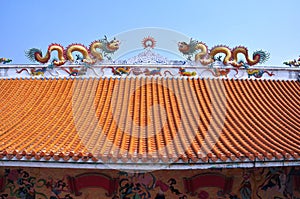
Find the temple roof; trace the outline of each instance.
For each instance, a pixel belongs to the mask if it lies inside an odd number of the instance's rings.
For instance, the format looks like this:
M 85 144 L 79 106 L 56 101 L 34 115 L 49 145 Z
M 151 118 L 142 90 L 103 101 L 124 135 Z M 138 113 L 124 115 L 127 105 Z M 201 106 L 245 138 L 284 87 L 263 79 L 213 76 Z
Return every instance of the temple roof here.
M 0 79 L 0 158 L 3 162 L 7 160 L 28 161 L 43 161 L 106 163 L 159 163 L 195 163 L 265 161 L 299 161 L 300 149 L 300 83 L 295 80 L 273 80 L 210 78 L 137 77 L 127 78 L 66 78 L 58 78 Z
M 251 56 L 247 48 L 243 46 L 229 47 L 225 45 L 219 45 L 209 48 L 205 43 L 191 38 L 186 41 L 167 38 L 169 47 L 173 49 L 159 47 L 164 54 L 171 53 L 180 56 L 185 59 L 174 60 L 157 53 L 155 47 L 157 42 L 151 35 L 142 40 L 142 52 L 135 56 L 122 60 L 133 52 L 138 52 L 124 42 L 124 48 L 116 37 L 109 41 L 106 36 L 102 39 L 93 41 L 88 47 L 82 44 L 70 44 L 66 48 L 56 43 L 50 44 L 45 55 L 39 48 L 31 48 L 25 53 L 29 60 L 40 64 L 10 64 L 11 59 L 0 58 L 0 164 L 12 166 L 42 166 L 49 167 L 49 164 L 68 164 L 78 169 L 78 162 L 93 168 L 97 165 L 108 165 L 121 169 L 142 166 L 147 169 L 162 168 L 156 165 L 181 165 L 175 169 L 190 168 L 185 166 L 197 165 L 193 168 L 264 166 L 271 162 L 270 166 L 287 165 L 299 165 L 300 147 L 300 76 L 299 59 L 284 62 L 285 66 L 262 66 L 271 56 L 266 50 L 255 50 Z M 124 55 L 116 59 L 112 57 L 120 48 Z

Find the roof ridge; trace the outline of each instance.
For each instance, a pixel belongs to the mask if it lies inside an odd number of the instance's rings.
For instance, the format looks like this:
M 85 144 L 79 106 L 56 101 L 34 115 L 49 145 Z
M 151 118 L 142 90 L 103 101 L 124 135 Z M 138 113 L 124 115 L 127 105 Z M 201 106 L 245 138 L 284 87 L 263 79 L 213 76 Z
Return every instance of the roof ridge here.
M 104 76 L 97 77 L 93 76 L 87 77 L 81 76 L 71 77 L 73 76 L 67 77 L 33 77 L 29 76 L 31 77 L 10 77 L 0 78 L 0 82 L 2 80 L 77 80 L 96 79 L 98 80 L 103 79 L 167 79 L 194 79 L 199 80 L 197 79 L 203 80 L 201 79 L 208 80 L 216 80 L 235 81 L 281 81 L 279 82 L 289 81 L 296 82 L 300 80 L 294 79 L 262 79 L 242 78 L 228 78 L 222 77 L 224 78 L 214 77 L 199 77 L 201 76 L 193 77 L 151 77 L 142 77 L 144 76 L 136 77 L 130 76 L 128 77 Z

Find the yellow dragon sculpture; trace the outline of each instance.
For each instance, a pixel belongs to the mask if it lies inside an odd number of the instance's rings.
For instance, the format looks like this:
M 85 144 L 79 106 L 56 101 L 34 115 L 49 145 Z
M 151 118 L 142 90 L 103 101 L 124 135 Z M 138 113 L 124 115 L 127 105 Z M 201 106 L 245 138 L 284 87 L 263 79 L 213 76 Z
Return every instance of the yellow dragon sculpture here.
M 50 60 L 51 54 L 53 51 L 57 51 L 58 59 L 54 60 L 53 63 L 56 66 L 60 66 L 66 63 L 67 61 L 74 62 L 73 52 L 80 52 L 83 57 L 83 62 L 90 64 L 94 64 L 98 61 L 103 61 L 104 57 L 111 58 L 107 55 L 113 53 L 119 49 L 120 41 L 115 38 L 109 42 L 106 36 L 104 36 L 104 39 L 94 41 L 90 44 L 89 48 L 81 44 L 73 44 L 69 45 L 66 49 L 59 44 L 54 43 L 49 45 L 48 49 L 45 56 L 43 56 L 42 51 L 36 48 L 32 48 L 25 52 L 27 57 L 34 62 L 38 62 L 44 64 Z
M 246 64 L 250 66 L 260 63 L 263 63 L 269 59 L 269 53 L 262 50 L 255 51 L 252 56 L 252 59 L 250 56 L 247 48 L 243 46 L 239 46 L 232 49 L 226 46 L 221 45 L 213 47 L 209 51 L 206 44 L 198 41 L 191 38 L 189 43 L 185 42 L 178 42 L 178 49 L 183 55 L 187 56 L 187 60 L 191 60 L 192 56 L 195 55 L 195 62 L 200 63 L 205 66 L 211 64 L 215 61 L 215 55 L 221 53 L 226 55 L 222 61 L 224 65 L 231 65 L 238 68 Z M 238 54 L 242 54 L 246 57 L 246 62 L 240 61 L 238 59 Z

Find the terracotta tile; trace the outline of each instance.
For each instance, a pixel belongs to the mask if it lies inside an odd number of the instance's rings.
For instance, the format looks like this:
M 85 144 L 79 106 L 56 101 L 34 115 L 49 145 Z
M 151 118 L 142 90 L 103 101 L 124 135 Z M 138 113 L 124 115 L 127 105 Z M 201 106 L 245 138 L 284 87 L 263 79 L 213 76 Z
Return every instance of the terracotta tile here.
M 14 157 L 39 160 L 43 158 L 49 161 L 50 159 L 67 161 L 71 158 L 75 161 L 81 160 L 108 161 L 139 162 L 177 161 L 181 158 L 184 162 L 193 161 L 223 161 L 249 158 L 251 160 L 294 158 L 299 160 L 300 148 L 300 103 L 300 87 L 298 82 L 292 81 L 270 81 L 203 79 L 148 78 L 90 79 L 81 80 L 77 79 L 21 80 L 0 80 L 0 106 L 2 111 L 0 115 L 0 155 L 0 159 L 5 157 L 9 159 Z M 158 125 L 163 125 L 156 133 L 152 131 Z M 168 119 L 162 124 L 162 115 Z M 160 109 L 151 109 L 152 106 L 159 106 Z M 114 115 L 112 111 L 117 111 L 119 115 Z

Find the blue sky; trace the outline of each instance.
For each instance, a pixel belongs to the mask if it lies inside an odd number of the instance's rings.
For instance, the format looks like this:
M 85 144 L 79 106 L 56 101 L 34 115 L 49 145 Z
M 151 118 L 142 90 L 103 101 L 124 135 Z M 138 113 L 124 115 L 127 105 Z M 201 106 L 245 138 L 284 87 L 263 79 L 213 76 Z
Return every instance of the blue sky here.
M 13 58 L 13 64 L 30 63 L 23 52 L 30 48 L 37 47 L 45 53 L 49 44 L 54 43 L 59 43 L 65 47 L 72 43 L 81 43 L 88 46 L 92 41 L 103 38 L 104 34 L 109 38 L 115 35 L 138 28 L 153 27 L 170 29 L 204 42 L 210 47 L 221 44 L 233 47 L 240 45 L 247 46 L 251 54 L 254 50 L 262 49 L 268 51 L 271 55 L 270 60 L 264 65 L 272 65 L 281 66 L 283 61 L 294 59 L 300 55 L 300 27 L 299 23 L 300 17 L 300 0 L 262 0 L 242 1 L 238 0 L 182 1 L 171 0 L 133 1 L 111 1 L 89 0 L 84 1 L 74 0 L 28 0 L 24 1 L 12 0 L 1 0 L 0 57 Z

